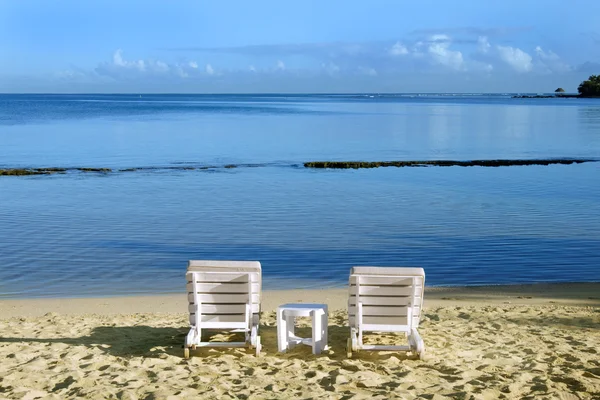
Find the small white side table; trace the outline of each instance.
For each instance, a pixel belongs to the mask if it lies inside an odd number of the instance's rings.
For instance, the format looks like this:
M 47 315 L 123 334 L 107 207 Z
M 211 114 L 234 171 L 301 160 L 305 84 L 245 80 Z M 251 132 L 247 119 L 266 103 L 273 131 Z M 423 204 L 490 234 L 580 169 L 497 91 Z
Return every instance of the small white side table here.
M 277 312 L 278 352 L 284 352 L 297 344 L 303 344 L 311 346 L 313 354 L 320 354 L 327 346 L 328 309 L 326 304 L 292 303 L 279 306 Z M 295 317 L 310 317 L 312 318 L 312 338 L 301 338 L 296 336 L 294 332 L 295 322 Z

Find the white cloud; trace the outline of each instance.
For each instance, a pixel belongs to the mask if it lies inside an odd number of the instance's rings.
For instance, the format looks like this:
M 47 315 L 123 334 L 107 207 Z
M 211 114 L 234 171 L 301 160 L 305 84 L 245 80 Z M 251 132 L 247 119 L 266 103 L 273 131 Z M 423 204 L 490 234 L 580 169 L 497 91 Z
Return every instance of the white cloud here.
M 113 57 L 113 64 L 114 64 L 118 66 L 125 66 L 128 64 L 123 60 L 122 55 L 122 49 L 118 49 L 114 52 Z
M 494 71 L 519 73 L 549 71 L 554 72 L 566 72 L 574 70 L 553 52 L 540 48 L 523 50 L 516 45 L 494 43 L 493 38 L 498 36 L 497 29 L 450 29 L 439 31 L 428 30 L 411 40 L 410 36 L 391 41 L 301 43 L 253 45 L 249 46 L 206 48 L 183 48 L 178 51 L 193 51 L 218 57 L 222 55 L 235 55 L 244 61 L 240 65 L 232 67 L 229 71 L 235 73 L 246 73 L 253 72 L 299 74 L 320 72 L 354 74 L 360 66 L 370 66 L 379 74 L 411 72 L 441 72 L 448 70 L 464 72 L 487 72 Z M 282 60 L 287 62 L 297 56 L 308 61 L 311 66 L 301 71 L 286 65 Z M 147 60 L 145 65 L 143 60 L 127 62 L 121 59 L 118 61 L 139 69 L 150 68 Z M 460 34 L 460 38 L 455 38 L 451 33 Z M 266 59 L 272 65 L 264 64 Z
M 390 49 L 388 53 L 393 56 L 396 56 L 407 55 L 409 52 L 406 46 L 399 42 L 396 42 Z
M 113 55 L 113 64 L 118 67 L 131 68 L 137 69 L 141 71 L 146 71 L 146 64 L 144 60 L 132 61 L 128 61 L 124 60 L 122 54 L 122 50 L 118 48 Z
M 478 39 L 478 50 L 482 53 L 488 53 L 491 47 L 490 42 L 489 44 L 488 38 L 484 36 L 480 36 Z
M 532 57 L 527 53 L 518 48 L 507 46 L 496 46 L 500 59 L 510 66 L 516 71 L 521 73 L 530 72 L 533 68 Z
M 112 58 L 112 62 L 108 62 L 100 63 L 95 70 L 97 74 L 115 79 L 128 77 L 133 78 L 146 75 L 159 76 L 167 76 L 171 74 L 183 77 L 187 76 L 187 71 L 181 66 L 177 64 L 170 65 L 164 61 L 158 60 L 126 60 L 121 49 L 117 49 L 113 54 Z
M 451 68 L 457 70 L 464 69 L 464 61 L 462 53 L 460 51 L 450 50 L 450 38 L 446 35 L 435 35 L 431 36 L 431 40 L 427 49 L 428 53 L 432 58 L 434 62 Z
M 199 67 L 197 62 L 193 61 L 189 61 L 181 64 L 176 64 L 170 68 L 174 71 L 176 75 L 182 78 L 187 78 L 192 74 L 197 74 L 198 68 Z
M 535 53 L 537 58 L 536 62 L 538 65 L 538 67 L 546 72 L 567 72 L 571 70 L 571 66 L 561 60 L 561 59 L 557 54 L 550 50 L 545 52 L 540 45 L 535 48 Z
M 547 73 L 572 71 L 572 67 L 566 63 L 555 53 L 551 51 L 546 51 L 540 46 L 536 46 L 532 55 L 516 47 L 498 45 L 493 47 L 485 36 L 480 36 L 477 41 L 478 45 L 478 52 L 474 54 L 474 63 L 478 64 L 475 69 L 492 71 L 493 67 L 492 62 L 501 61 L 510 68 L 519 73 L 538 72 Z
M 559 59 L 558 55 L 555 53 L 551 51 L 546 52 L 540 47 L 542 46 L 536 46 L 535 51 L 536 55 L 542 59 L 545 60 L 555 60 Z
M 176 62 L 166 59 L 127 59 L 126 53 L 119 49 L 114 52 L 111 58 L 101 63 L 92 71 L 86 71 L 76 74 L 68 70 L 58 75 L 56 79 L 75 81 L 96 81 L 139 84 L 145 82 L 152 82 L 156 84 L 177 84 L 183 82 L 191 83 L 197 81 L 216 85 L 219 79 L 213 79 L 227 71 L 226 79 L 256 81 L 275 78 L 288 82 L 314 79 L 335 82 L 363 75 L 362 82 L 378 82 L 392 76 L 427 76 L 435 74 L 442 76 L 445 71 L 458 71 L 466 78 L 489 79 L 490 74 L 499 77 L 510 70 L 515 78 L 519 73 L 533 73 L 519 79 L 531 79 L 534 73 L 541 76 L 551 73 L 568 73 L 574 70 L 555 53 L 539 46 L 527 53 L 519 48 L 506 45 L 497 45 L 486 36 L 473 36 L 471 41 L 454 39 L 448 34 L 435 34 L 416 40 L 367 42 L 358 44 L 348 43 L 316 43 L 309 45 L 289 45 L 293 51 L 306 54 L 311 63 L 305 68 L 289 68 L 282 60 L 288 60 L 285 53 L 280 54 L 269 52 L 270 48 L 260 48 L 259 56 L 243 53 L 243 62 L 226 70 L 216 68 L 199 57 L 197 62 L 186 59 Z M 218 54 L 209 60 L 221 64 Z

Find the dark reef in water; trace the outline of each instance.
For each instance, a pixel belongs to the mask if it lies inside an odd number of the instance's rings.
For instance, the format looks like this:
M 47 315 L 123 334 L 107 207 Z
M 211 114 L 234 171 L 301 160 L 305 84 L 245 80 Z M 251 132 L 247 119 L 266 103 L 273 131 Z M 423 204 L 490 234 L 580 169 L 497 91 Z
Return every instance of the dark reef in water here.
M 40 175 L 63 174 L 69 171 L 91 172 L 102 173 L 108 173 L 113 171 L 109 168 L 86 168 L 80 167 L 78 168 L 16 168 L 0 169 L 0 176 L 17 176 Z
M 14 169 L 0 169 L 0 176 L 16 176 L 37 175 L 46 175 L 60 173 L 64 173 L 68 170 L 64 168 L 18 168 Z
M 415 167 L 438 166 L 477 166 L 488 167 L 542 165 L 561 164 L 576 164 L 600 161 L 600 159 L 555 158 L 553 159 L 514 159 L 461 161 L 449 160 L 401 161 L 376 161 L 372 162 L 358 161 L 313 161 L 302 164 L 262 163 L 246 164 L 229 164 L 217 166 L 213 165 L 191 164 L 172 166 L 134 167 L 119 169 L 83 167 L 57 168 L 10 168 L 0 169 L 0 176 L 13 176 L 46 175 L 74 173 L 95 173 L 101 175 L 115 173 L 170 171 L 203 171 L 207 172 L 245 168 L 268 167 L 310 168 L 323 169 L 348 169 L 390 167 Z
M 305 168 L 350 169 L 388 167 L 414 167 L 437 166 L 461 166 L 465 167 L 472 166 L 492 167 L 509 166 L 549 165 L 554 164 L 568 164 L 590 162 L 595 162 L 599 160 L 591 159 L 504 159 L 502 160 L 476 160 L 466 161 L 444 160 L 408 161 L 379 161 L 373 162 L 351 161 L 316 161 L 304 163 Z
M 108 168 L 76 168 L 76 170 L 83 172 L 92 172 L 107 173 L 112 172 L 112 169 Z

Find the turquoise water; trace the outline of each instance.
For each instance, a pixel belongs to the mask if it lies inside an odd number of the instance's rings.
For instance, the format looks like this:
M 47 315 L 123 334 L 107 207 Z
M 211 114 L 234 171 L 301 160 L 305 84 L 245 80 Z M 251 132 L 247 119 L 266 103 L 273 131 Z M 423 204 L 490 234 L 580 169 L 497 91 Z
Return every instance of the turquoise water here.
M 181 292 L 184 287 L 184 271 L 188 259 L 249 259 L 262 261 L 266 289 L 344 286 L 351 265 L 417 265 L 425 268 L 429 285 L 457 285 L 600 280 L 600 163 L 496 168 L 469 167 L 386 168 L 365 170 L 313 170 L 302 168 L 302 162 L 314 160 L 393 160 L 576 157 L 600 158 L 600 101 L 576 99 L 512 99 L 508 96 L 365 96 L 313 95 L 294 96 L 86 95 L 0 95 L 0 167 L 72 167 L 149 168 L 135 172 L 81 173 L 48 176 L 0 177 L 0 297 L 53 297 Z M 168 169 L 173 167 L 207 165 L 218 167 L 206 170 Z M 236 169 L 219 168 L 228 164 L 243 164 Z

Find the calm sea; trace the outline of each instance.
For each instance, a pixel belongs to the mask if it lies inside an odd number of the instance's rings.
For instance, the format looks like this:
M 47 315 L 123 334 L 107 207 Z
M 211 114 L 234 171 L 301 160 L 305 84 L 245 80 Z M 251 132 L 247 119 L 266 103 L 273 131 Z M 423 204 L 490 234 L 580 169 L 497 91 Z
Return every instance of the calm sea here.
M 265 289 L 345 286 L 351 265 L 404 265 L 425 267 L 428 285 L 458 285 L 580 281 L 600 281 L 600 163 L 496 168 L 470 167 L 385 168 L 365 170 L 309 170 L 301 165 L 307 160 L 395 160 L 569 157 L 600 157 L 600 101 L 576 99 L 513 99 L 505 95 L 385 95 L 0 95 L 0 167 L 104 167 L 116 169 L 146 167 L 135 172 L 93 173 L 72 172 L 62 175 L 0 178 L 0 297 L 58 297 L 183 292 L 187 259 L 245 259 L 262 261 Z M 215 168 L 187 170 L 173 169 L 187 166 Z

